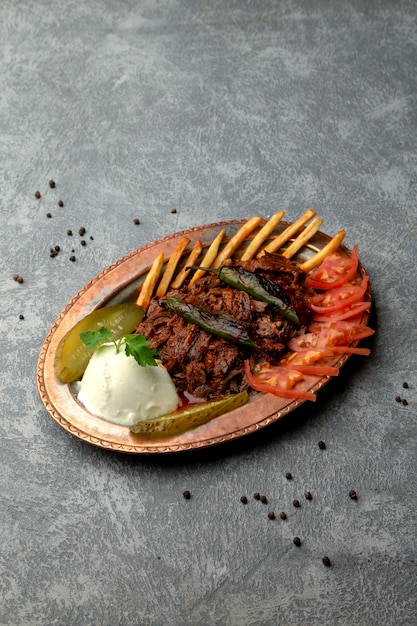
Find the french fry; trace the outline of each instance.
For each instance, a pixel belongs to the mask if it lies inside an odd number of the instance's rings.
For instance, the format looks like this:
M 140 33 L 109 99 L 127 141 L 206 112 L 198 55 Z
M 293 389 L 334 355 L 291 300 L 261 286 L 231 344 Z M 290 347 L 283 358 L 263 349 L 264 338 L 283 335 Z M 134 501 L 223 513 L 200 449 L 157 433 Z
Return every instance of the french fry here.
M 265 224 L 262 228 L 253 239 L 241 257 L 241 261 L 252 260 L 258 250 L 268 238 L 282 219 L 285 213 L 283 210 L 274 214 Z
M 201 241 L 197 240 L 194 245 L 183 268 L 175 278 L 171 284 L 171 288 L 176 289 L 180 288 L 191 270 L 185 268 L 191 265 L 195 265 L 196 262 L 202 251 L 203 245 L 202 247 Z
M 163 266 L 164 260 L 164 254 L 162 251 L 155 259 L 145 279 L 138 297 L 136 302 L 138 306 L 142 307 L 145 311 L 149 308 L 150 301 L 157 283 Z
M 185 249 L 190 242 L 190 239 L 186 237 L 183 237 L 178 244 L 168 261 L 163 275 L 156 291 L 156 297 L 162 297 L 165 295 L 169 288 L 173 275 Z
M 315 218 L 305 228 L 288 247 L 282 254 L 285 258 L 290 259 L 302 248 L 319 229 L 323 222 L 323 220 L 319 218 Z
M 204 257 L 201 262 L 201 265 L 204 267 L 210 268 L 216 257 L 217 256 L 220 245 L 225 233 L 225 229 L 222 229 L 213 241 L 208 248 L 206 253 Z M 205 274 L 205 270 L 197 270 L 194 274 L 189 283 L 189 286 L 193 285 L 197 280 Z
M 310 271 L 324 261 L 325 258 L 331 253 L 338 249 L 344 239 L 346 232 L 345 230 L 341 230 L 320 250 L 308 260 L 304 262 L 300 265 L 301 269 L 306 272 Z
M 270 253 L 275 252 L 278 250 L 292 237 L 312 218 L 316 215 L 316 212 L 310 209 L 308 209 L 301 217 L 292 224 L 286 228 L 283 232 L 274 239 L 258 253 L 258 257 L 262 256 L 266 252 Z
M 250 219 L 242 225 L 242 226 L 229 241 L 216 258 L 213 264 L 213 268 L 219 268 L 226 260 L 231 258 L 233 254 L 239 247 L 244 240 L 262 221 L 262 217 L 257 216 Z

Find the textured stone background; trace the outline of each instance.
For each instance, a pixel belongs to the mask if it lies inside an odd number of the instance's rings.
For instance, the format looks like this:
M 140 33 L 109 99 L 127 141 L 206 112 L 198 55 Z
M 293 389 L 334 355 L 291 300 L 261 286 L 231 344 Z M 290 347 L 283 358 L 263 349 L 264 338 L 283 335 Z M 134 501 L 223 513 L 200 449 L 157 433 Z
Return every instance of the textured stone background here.
M 183 626 L 308 625 L 396 626 L 416 624 L 416 344 L 417 4 L 412 0 L 329 1 L 99 0 L 0 0 L 0 211 L 1 215 L 0 424 L 0 624 L 5 625 Z M 124 254 L 159 237 L 198 224 L 285 209 L 290 221 L 310 206 L 324 219 L 327 233 L 347 228 L 347 245 L 359 244 L 360 256 L 372 279 L 377 332 L 369 359 L 352 359 L 337 383 L 330 383 L 314 406 L 305 406 L 288 418 L 253 437 L 199 454 L 158 458 L 130 457 L 97 449 L 68 435 L 49 417 L 37 394 L 35 372 L 37 357 L 46 333 L 65 304 L 88 280 Z M 77 233 L 70 239 L 65 230 L 82 226 L 95 238 L 82 249 Z M 288 512 L 287 522 L 268 520 L 269 509 Z M 269 496 L 268 508 L 252 499 L 254 490 Z M 48 249 L 59 244 L 62 252 L 52 260 Z M 320 559 L 328 553 L 334 566 L 325 569 Z M 394 402 L 397 393 L 408 398 L 408 407 Z M 347 497 L 351 487 L 359 493 L 356 503 Z M 291 541 L 295 534 L 304 540 L 299 549 Z M 25 277 L 22 285 L 12 280 L 14 272 Z M 303 499 L 306 488 L 314 494 L 311 503 Z M 184 488 L 193 493 L 190 502 L 182 498 Z M 301 509 L 291 507 L 294 497 L 301 499 Z M 250 498 L 246 507 L 238 500 L 243 493 Z M 326 440 L 327 450 L 318 450 L 319 439 Z M 74 246 L 77 262 L 67 260 Z M 56 190 L 48 187 L 50 177 L 57 181 Z

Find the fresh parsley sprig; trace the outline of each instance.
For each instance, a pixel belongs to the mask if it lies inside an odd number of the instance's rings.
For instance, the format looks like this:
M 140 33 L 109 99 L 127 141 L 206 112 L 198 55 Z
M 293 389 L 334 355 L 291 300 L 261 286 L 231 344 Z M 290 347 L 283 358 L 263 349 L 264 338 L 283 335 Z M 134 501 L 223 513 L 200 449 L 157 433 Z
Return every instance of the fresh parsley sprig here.
M 110 342 L 114 343 L 118 354 L 122 346 L 125 346 L 125 354 L 128 356 L 133 356 L 138 364 L 143 367 L 147 365 L 154 366 L 158 366 L 155 358 L 157 355 L 157 351 L 149 347 L 150 343 L 142 335 L 134 334 L 127 334 L 116 340 L 114 339 L 111 331 L 102 326 L 98 331 L 87 331 L 80 333 L 80 338 L 88 349 L 92 349 L 96 348 L 104 342 Z

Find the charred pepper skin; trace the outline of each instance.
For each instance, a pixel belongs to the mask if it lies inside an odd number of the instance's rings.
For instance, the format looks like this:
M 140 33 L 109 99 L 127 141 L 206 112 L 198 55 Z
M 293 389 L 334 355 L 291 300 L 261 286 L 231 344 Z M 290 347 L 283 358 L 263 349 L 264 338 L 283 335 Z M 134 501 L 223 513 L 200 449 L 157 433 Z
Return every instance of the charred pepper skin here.
M 237 289 L 246 292 L 255 299 L 271 305 L 284 317 L 299 325 L 299 319 L 297 314 L 291 306 L 291 301 L 287 293 L 283 287 L 264 277 L 239 266 L 223 266 L 217 269 L 197 266 L 191 266 L 186 269 L 199 269 L 216 274 L 220 280 Z
M 183 316 L 189 322 L 198 326 L 207 332 L 232 342 L 252 348 L 258 349 L 259 347 L 256 343 L 251 340 L 245 328 L 241 325 L 228 314 L 208 311 L 200 308 L 176 298 L 168 297 L 160 300 L 160 304 Z

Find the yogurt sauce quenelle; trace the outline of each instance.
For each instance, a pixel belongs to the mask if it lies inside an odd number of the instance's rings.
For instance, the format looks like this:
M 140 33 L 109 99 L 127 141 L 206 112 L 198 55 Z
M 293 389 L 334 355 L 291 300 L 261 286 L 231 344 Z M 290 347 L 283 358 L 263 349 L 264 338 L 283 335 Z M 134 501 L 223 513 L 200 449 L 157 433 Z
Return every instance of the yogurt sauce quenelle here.
M 94 353 L 89 362 L 82 379 L 73 386 L 79 401 L 92 413 L 111 422 L 126 426 L 131 426 L 142 420 L 158 417 L 174 411 L 179 406 L 179 398 L 174 384 L 168 372 L 163 366 L 139 365 L 132 356 L 127 356 L 124 350 L 117 352 L 114 343 L 107 343 L 100 346 Z

